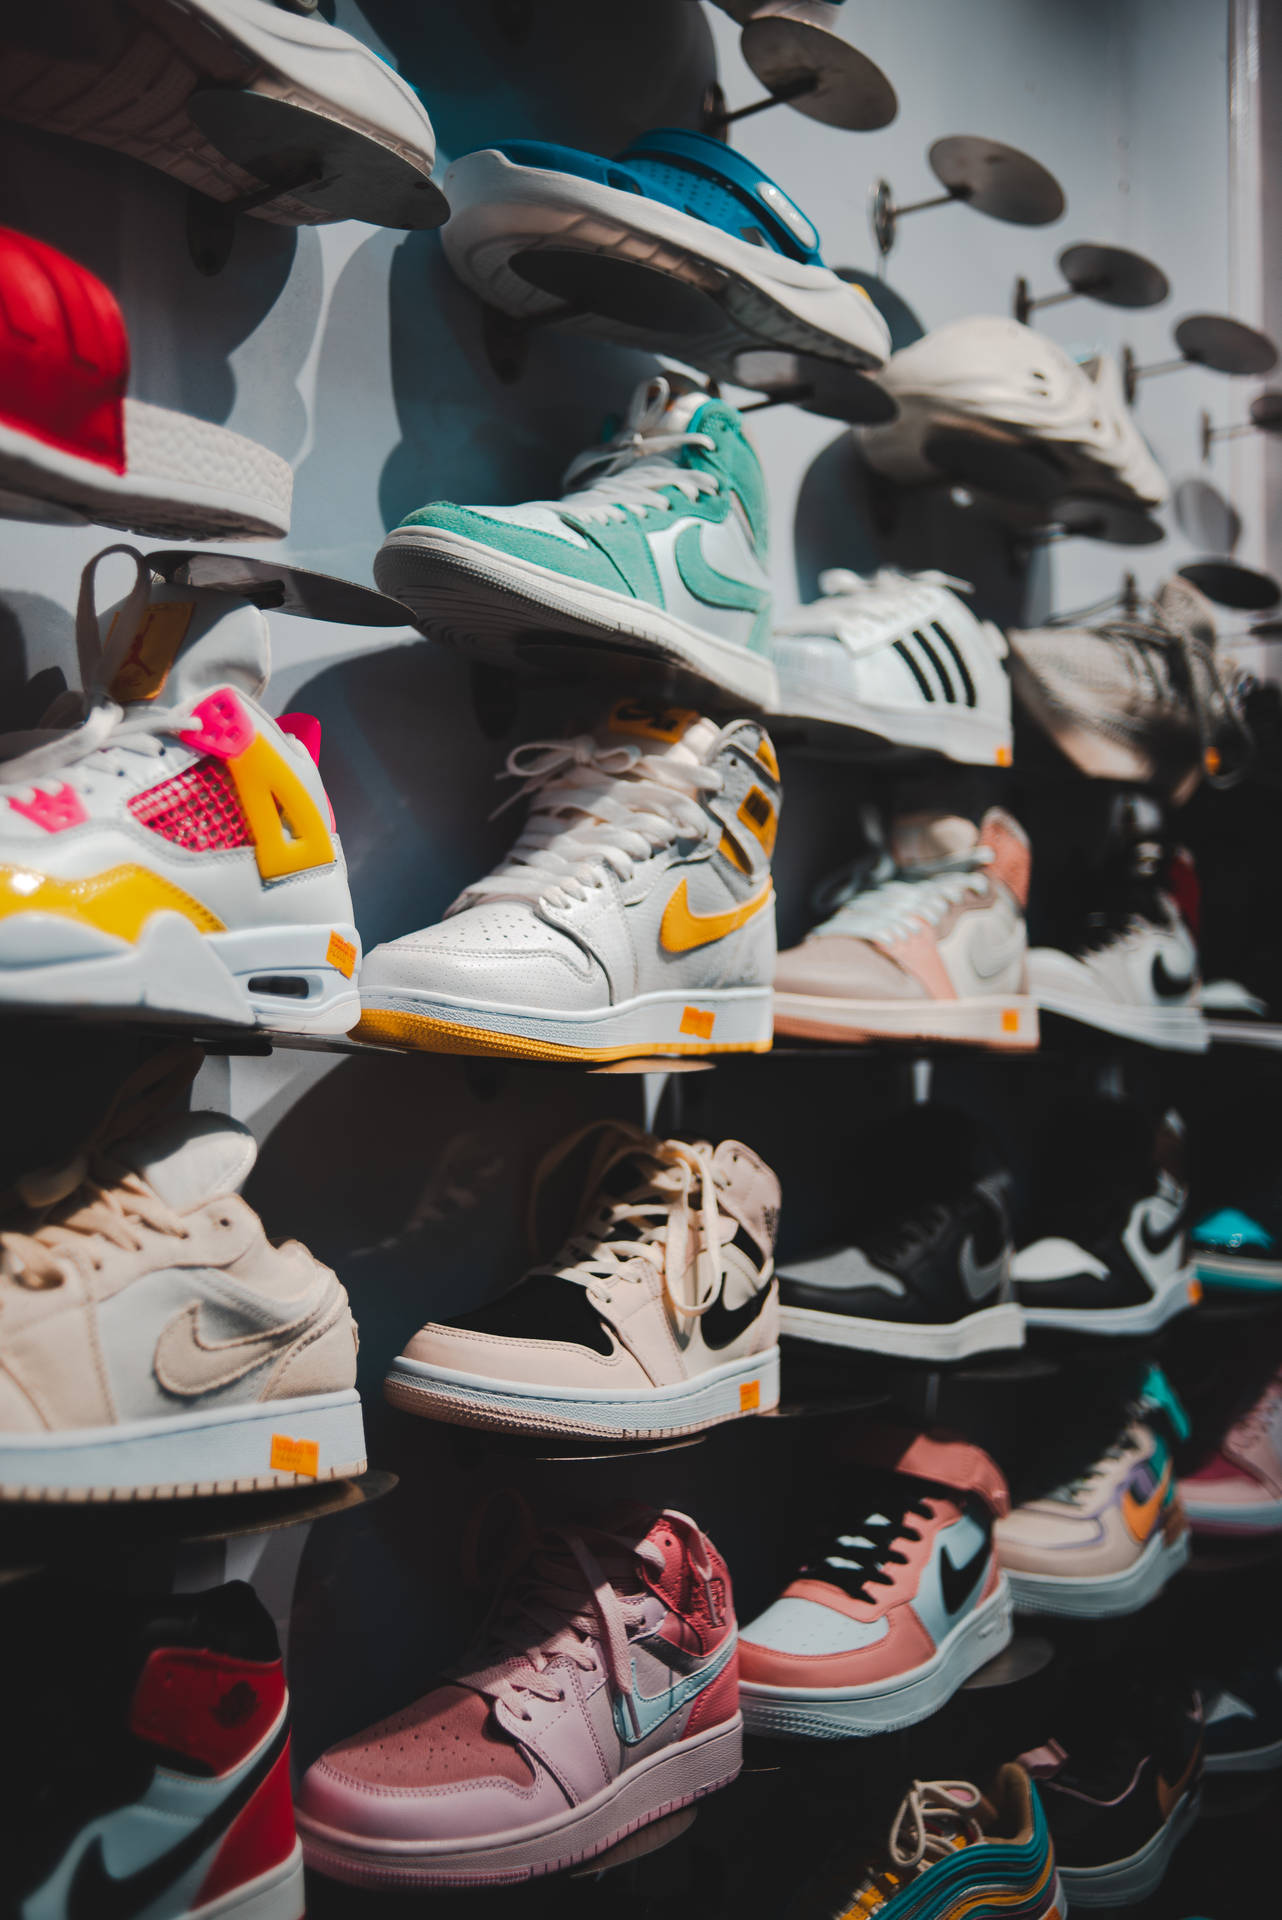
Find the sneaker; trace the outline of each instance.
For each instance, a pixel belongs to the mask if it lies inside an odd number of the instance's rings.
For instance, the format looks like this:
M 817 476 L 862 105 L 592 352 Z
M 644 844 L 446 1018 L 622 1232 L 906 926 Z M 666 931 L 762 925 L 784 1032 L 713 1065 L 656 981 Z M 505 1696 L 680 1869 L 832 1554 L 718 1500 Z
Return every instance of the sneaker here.
M 1171 1444 L 1161 1427 L 1170 1425 L 1155 1413 L 1152 1421 L 1134 1417 L 1098 1459 L 1054 1491 L 1021 1504 L 997 1522 L 994 1532 L 999 1559 L 1007 1575 L 1017 1612 L 1056 1616 L 1102 1618 L 1132 1614 L 1151 1602 L 1188 1561 L 1188 1525 L 1177 1495 Z M 1176 1438 L 1188 1438 L 1188 1419 L 1163 1380 L 1164 1405 L 1179 1412 Z
M 621 655 L 662 661 L 750 704 L 772 708 L 778 689 L 770 656 L 771 598 L 767 573 L 767 496 L 762 470 L 739 415 L 730 405 L 671 375 L 638 386 L 619 432 L 571 463 L 562 499 L 517 506 L 469 507 L 437 501 L 412 514 L 386 537 L 373 567 L 379 589 L 405 604 L 422 633 L 510 663 L 530 654 L 524 643 L 569 636 L 590 642 L 603 669 L 617 673 Z
M 270 656 L 267 622 L 257 608 L 220 591 L 156 585 L 141 556 L 126 547 L 137 569 L 135 587 L 117 609 L 105 644 L 100 639 L 92 592 L 100 554 L 85 570 L 76 622 L 87 691 L 56 702 L 43 731 L 2 741 L 11 756 L 0 763 L 0 1006 L 120 1013 L 322 1034 L 346 1033 L 360 1014 L 355 975 L 361 956 L 343 857 L 315 757 L 321 729 L 309 715 L 271 719 L 258 703 L 268 683 Z
M 1189 1701 L 1152 1705 L 1131 1724 L 1099 1723 L 1069 1748 L 1054 1740 L 1019 1757 L 1036 1782 L 1049 1822 L 1059 1875 L 1072 1913 L 1093 1908 L 1135 1910 L 1158 1889 L 1178 1848 L 1200 1813 L 1203 1746 L 1201 1705 L 1195 1694 Z M 1125 1700 L 1113 1713 L 1134 1711 Z
M 1105 1098 L 1080 1098 L 1062 1103 L 1043 1133 L 1033 1174 L 1029 1205 L 1030 1229 L 1011 1266 L 1027 1326 L 1105 1336 L 1150 1334 L 1198 1302 L 1202 1294 L 1187 1253 L 1187 1192 L 1183 1172 L 1183 1126 L 1177 1115 L 1169 1112 L 1157 1127 L 1138 1108 Z
M 775 751 L 760 725 L 744 719 L 721 726 L 694 713 L 624 700 L 593 735 L 530 742 L 511 753 L 506 768 L 530 803 L 524 829 L 504 862 L 461 894 L 441 924 L 376 947 L 362 967 L 360 1037 L 433 1051 L 576 1061 L 769 1049 L 771 1042 L 771 981 L 775 958 L 774 904 L 770 868 L 781 795 Z
M 1011 1641 L 1011 1596 L 993 1549 L 992 1524 L 1009 1506 L 1006 1485 L 996 1465 L 976 1447 L 947 1437 L 915 1436 L 896 1428 L 863 1428 L 857 1434 L 851 1462 L 859 1473 L 859 1494 L 851 1497 L 849 1530 L 836 1534 L 765 1612 L 744 1629 L 740 1653 L 742 1702 L 746 1727 L 756 1733 L 799 1738 L 848 1738 L 882 1733 L 915 1723 L 938 1711 L 965 1681 Z
M 989 766 L 1011 765 L 1010 686 L 1005 669 L 1006 641 L 999 628 L 978 618 L 958 595 L 972 588 L 938 571 L 905 575 L 884 568 L 869 580 L 840 568 L 819 575 L 823 599 L 776 624 L 773 655 L 779 680 L 778 713 L 850 728 L 907 749 L 937 752 L 954 761 Z
M 364 1472 L 366 1459 L 356 1372 L 356 1332 L 345 1292 L 333 1274 L 296 1241 L 275 1245 L 237 1191 L 255 1162 L 256 1146 L 246 1127 L 221 1115 L 193 1113 L 116 1144 L 109 1155 L 24 1177 L 18 1188 L 26 1208 L 0 1232 L 0 1500 L 77 1501 L 189 1497 L 303 1485 Z
M 802 945 L 780 955 L 775 975 L 775 1033 L 844 1043 L 872 1039 L 944 1040 L 1012 1050 L 1033 1049 L 1038 1039 L 1036 1010 L 1025 981 L 1026 935 L 1023 914 L 1031 861 L 1026 835 L 1010 815 L 994 807 L 979 824 L 942 813 L 909 814 L 894 823 L 888 859 L 854 892 L 830 886 L 825 901 L 837 910 L 807 935 Z
M 412 1414 L 495 1430 L 636 1440 L 693 1432 L 742 1415 L 772 1410 L 779 1399 L 778 1304 L 771 1257 L 781 1195 L 775 1175 L 751 1149 L 733 1140 L 712 1144 L 658 1139 L 616 1121 L 603 1123 L 572 1236 L 554 1259 L 530 1272 L 507 1294 L 451 1324 L 426 1324 L 393 1363 L 384 1384 L 388 1400 Z M 582 1132 L 552 1151 L 536 1179 L 536 1195 L 545 1174 L 584 1139 Z
M 1028 980 L 1035 1001 L 1043 1011 L 1156 1047 L 1187 1052 L 1206 1051 L 1210 1033 L 1199 1003 L 1198 949 L 1174 899 L 1161 885 L 1166 856 L 1160 839 L 1161 815 L 1154 801 L 1128 796 L 1119 802 L 1113 844 L 1097 877 L 1098 903 L 1069 949 L 1036 947 L 1028 955 Z
M 1008 317 L 980 316 L 948 323 L 893 354 L 879 378 L 899 405 L 899 415 L 887 424 L 859 429 L 863 452 L 873 468 L 907 482 L 943 477 L 931 456 L 931 437 L 942 428 L 956 427 L 1003 432 L 1040 450 L 1065 493 L 1095 493 L 1137 506 L 1160 506 L 1168 496 L 1167 482 L 1135 425 L 1127 405 L 1116 363 L 1103 354 L 1081 366 L 1053 341 Z
M 160 169 L 201 194 L 278 225 L 299 226 L 351 218 L 403 228 L 435 227 L 448 217 L 448 204 L 429 178 L 435 159 L 434 130 L 416 92 L 371 48 L 314 13 L 288 12 L 265 0 L 128 0 L 96 42 L 78 39 L 73 53 L 38 27 L 5 36 L 0 71 L 0 109 L 6 117 L 114 149 Z
M 89 521 L 164 538 L 280 537 L 289 532 L 294 474 L 287 460 L 223 426 L 126 396 L 131 356 L 125 322 L 114 296 L 101 280 L 57 249 L 7 228 L 0 228 L 0 513 L 25 521 Z
M 1282 1291 L 1282 1207 L 1268 1188 L 1251 1197 L 1248 1207 L 1232 1206 L 1213 1209 L 1198 1221 L 1191 1233 L 1191 1247 L 1197 1279 L 1206 1288 L 1271 1293 Z
M 885 1847 L 839 1874 L 825 1875 L 828 1897 L 823 1910 L 837 1920 L 863 1920 L 874 1913 L 882 1920 L 990 1920 L 1064 1920 L 1069 1908 L 1058 1878 L 1048 1824 L 1037 1794 L 1024 1767 L 1012 1762 L 1000 1768 L 985 1792 L 965 1780 L 915 1780 L 893 1819 Z
M 1251 1773 L 1272 1771 L 1282 1766 L 1282 1668 L 1277 1665 L 1276 1649 L 1270 1644 L 1254 1661 L 1232 1669 L 1225 1684 L 1214 1686 L 1206 1696 L 1204 1765 L 1206 1773 Z
M 1181 1482 L 1181 1498 L 1195 1534 L 1261 1537 L 1282 1533 L 1282 1373 L 1279 1369 L 1252 1405 L 1234 1424 L 1220 1442 L 1213 1456 Z
M 784 1334 L 815 1343 L 932 1362 L 959 1360 L 977 1353 L 1021 1347 L 1025 1330 L 1010 1278 L 1012 1244 L 1004 1175 L 982 1177 L 973 1147 L 973 1121 L 938 1107 L 912 1107 L 859 1144 L 850 1159 L 861 1171 L 860 1228 L 847 1244 L 790 1262 L 780 1282 L 781 1324 Z
M 4 1837 L 6 1891 L 26 1920 L 147 1913 L 157 1920 L 303 1920 L 304 1876 L 291 1799 L 289 1703 L 275 1627 L 249 1585 L 238 1581 L 202 1592 L 147 1595 L 67 1585 L 44 1578 L 5 1595 L 11 1633 L 21 1623 L 22 1659 L 12 1662 L 6 1681 L 6 1725 L 25 1758 L 7 1784 L 0 1830 Z
M 741 1769 L 742 1721 L 737 1698 L 736 1628 L 729 1573 L 721 1556 L 690 1519 L 676 1512 L 635 1512 L 591 1526 L 553 1526 L 539 1534 L 489 1615 L 480 1640 L 450 1669 L 443 1684 L 391 1718 L 336 1745 L 306 1772 L 297 1804 L 306 1864 L 339 1881 L 390 1888 L 494 1885 L 528 1880 L 588 1861 L 640 1827 L 729 1783 Z
M 567 325 L 652 351 L 666 352 L 719 378 L 735 381 L 738 354 L 767 347 L 788 348 L 859 368 L 880 367 L 890 350 L 890 332 L 868 296 L 838 278 L 823 262 L 818 233 L 796 204 L 745 155 L 708 134 L 665 127 L 645 134 L 615 160 L 542 142 L 515 141 L 464 155 L 452 163 L 443 180 L 451 209 L 444 249 L 457 275 L 488 305 L 525 320 L 553 318 L 566 296 L 543 289 L 546 263 L 581 272 L 585 291 Z
M 1010 633 L 1011 679 L 1018 702 L 1069 761 L 1088 777 L 1160 786 L 1176 805 L 1188 800 L 1205 770 L 1213 784 L 1226 784 L 1241 775 L 1250 752 L 1250 736 L 1225 685 L 1215 651 L 1216 631 L 1213 608 L 1196 587 L 1176 576 L 1165 584 L 1146 613 L 1109 622 L 1092 629 L 1063 625 Z

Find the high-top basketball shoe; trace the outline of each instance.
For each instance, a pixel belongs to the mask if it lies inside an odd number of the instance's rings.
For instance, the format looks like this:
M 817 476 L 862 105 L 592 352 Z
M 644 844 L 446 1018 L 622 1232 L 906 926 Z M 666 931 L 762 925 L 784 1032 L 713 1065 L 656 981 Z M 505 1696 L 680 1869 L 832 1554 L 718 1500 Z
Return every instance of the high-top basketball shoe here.
M 769 738 L 755 721 L 717 723 L 693 713 L 625 699 L 594 734 L 528 743 L 510 754 L 507 769 L 531 803 L 523 831 L 503 863 L 460 895 L 441 924 L 376 947 L 362 967 L 362 1037 L 440 1052 L 507 1055 L 536 1060 L 604 1060 L 634 1056 L 767 1050 L 771 1040 L 771 981 L 775 956 L 774 905 L 770 865 L 781 795 L 778 764 Z
M 260 704 L 271 665 L 267 622 L 257 608 L 222 592 L 152 583 L 141 556 L 126 548 L 137 568 L 136 582 L 101 642 L 92 593 L 100 554 L 85 570 L 76 629 L 86 692 L 57 703 L 45 731 L 0 740 L 0 881 L 0 1006 L 123 1013 L 312 1033 L 345 1033 L 359 1016 L 356 975 L 360 952 L 343 856 L 314 754 L 320 728 L 310 716 L 269 717 Z
M 1223 1437 L 1211 1457 L 1181 1483 L 1181 1496 L 1194 1531 L 1200 1534 L 1254 1537 L 1282 1534 L 1282 1372 L 1281 1368 Z

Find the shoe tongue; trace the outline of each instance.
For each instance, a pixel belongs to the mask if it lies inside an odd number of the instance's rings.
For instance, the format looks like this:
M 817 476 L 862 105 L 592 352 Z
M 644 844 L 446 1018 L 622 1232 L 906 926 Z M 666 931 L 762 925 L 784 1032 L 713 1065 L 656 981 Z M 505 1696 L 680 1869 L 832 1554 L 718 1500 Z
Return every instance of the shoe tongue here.
M 611 710 L 598 736 L 607 747 L 616 744 L 620 738 L 632 739 L 643 745 L 645 753 L 652 757 L 670 757 L 688 764 L 703 764 L 721 731 L 716 723 L 692 710 L 669 707 L 635 698 L 620 700 Z
M 257 1148 L 253 1134 L 237 1121 L 223 1115 L 202 1112 L 183 1115 L 112 1149 L 112 1158 L 141 1177 L 164 1203 L 180 1214 L 190 1213 L 212 1200 L 236 1194 L 255 1163 Z
M 891 853 L 897 867 L 908 868 L 942 860 L 959 858 L 973 851 L 980 839 L 980 830 L 974 822 L 961 817 L 925 812 L 902 815 L 893 824 L 889 839 Z
M 1213 647 L 1216 641 L 1216 628 L 1214 612 L 1210 603 L 1197 587 L 1177 575 L 1165 582 L 1156 596 L 1155 604 L 1164 623 L 1179 633 Z
M 261 695 L 270 675 L 270 645 L 267 623 L 260 610 L 233 595 L 208 589 L 156 585 L 151 591 L 149 603 L 137 624 L 126 628 L 122 621 L 124 602 L 108 616 L 99 679 L 113 698 L 124 705 L 161 699 L 166 706 L 184 706 L 219 687 L 231 686 L 256 699 Z

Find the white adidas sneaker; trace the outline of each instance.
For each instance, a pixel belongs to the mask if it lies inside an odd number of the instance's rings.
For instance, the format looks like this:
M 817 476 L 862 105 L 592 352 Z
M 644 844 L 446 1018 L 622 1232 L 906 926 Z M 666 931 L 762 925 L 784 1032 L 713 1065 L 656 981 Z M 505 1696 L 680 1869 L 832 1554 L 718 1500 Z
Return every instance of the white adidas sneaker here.
M 505 861 L 462 893 L 441 924 L 374 948 L 363 967 L 361 1038 L 436 1051 L 553 1060 L 602 1060 L 635 1056 L 767 1050 L 771 1043 L 775 926 L 770 862 L 780 802 L 779 769 L 771 742 L 759 724 L 743 719 L 722 726 L 696 713 L 620 702 L 596 733 L 527 743 L 510 754 L 507 769 L 531 803 L 524 829 Z
M 78 615 L 78 642 L 87 691 L 60 699 L 48 717 L 68 724 L 1 740 L 0 813 L 0 1005 L 87 1012 L 101 1010 L 309 1033 L 345 1033 L 357 1020 L 360 951 L 343 856 L 316 761 L 320 726 L 308 715 L 271 719 L 259 704 L 270 674 L 268 622 L 256 607 L 220 591 L 155 584 L 140 554 L 127 547 L 105 550 L 85 570 Z M 133 557 L 137 578 L 102 643 L 92 595 L 98 561 L 116 551 Z
M 776 624 L 773 647 L 779 686 L 777 713 L 851 728 L 902 747 L 940 753 L 953 761 L 990 766 L 1011 764 L 1011 711 L 1005 637 L 992 622 L 979 619 L 959 596 L 970 587 L 934 570 L 906 575 L 885 568 L 870 579 L 840 568 L 820 574 L 821 599 Z

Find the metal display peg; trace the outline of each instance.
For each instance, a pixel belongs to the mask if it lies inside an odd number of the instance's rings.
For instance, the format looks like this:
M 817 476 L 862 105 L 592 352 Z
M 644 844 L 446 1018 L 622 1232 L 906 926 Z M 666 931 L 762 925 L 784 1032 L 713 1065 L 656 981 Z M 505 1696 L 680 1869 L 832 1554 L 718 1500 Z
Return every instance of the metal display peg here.
M 196 550 L 154 550 L 146 555 L 148 567 L 168 584 L 226 592 L 248 601 L 262 609 L 338 624 L 372 627 L 406 627 L 414 624 L 408 610 L 399 602 L 369 586 L 294 565 L 284 560 Z
M 1282 434 L 1282 390 L 1268 390 L 1257 396 L 1250 404 L 1247 422 L 1227 426 L 1215 426 L 1208 412 L 1203 411 L 1200 417 L 1200 439 L 1203 462 L 1209 461 L 1215 440 L 1236 438 L 1254 432 L 1262 432 L 1269 435 Z
M 1268 335 L 1228 316 L 1209 314 L 1187 315 L 1173 330 L 1178 357 L 1141 366 L 1128 346 L 1122 352 L 1122 370 L 1127 401 L 1133 405 L 1141 380 L 1198 366 L 1234 377 L 1268 374 L 1278 362 L 1278 349 Z
M 763 0 L 750 8 L 725 8 L 743 21 L 740 47 L 746 64 L 768 90 L 766 96 L 741 108 L 717 111 L 706 117 L 706 131 L 718 132 L 736 121 L 785 104 L 824 124 L 850 131 L 873 131 L 891 123 L 899 110 L 896 92 L 883 71 L 838 33 L 839 7 L 816 0 Z
M 1186 564 L 1178 569 L 1178 573 L 1215 604 L 1239 611 L 1263 612 L 1276 606 L 1282 595 L 1282 586 L 1271 576 L 1226 559 L 1212 559 Z
M 1136 309 L 1158 306 L 1170 296 L 1170 283 L 1161 269 L 1147 258 L 1129 250 L 1093 243 L 1077 243 L 1061 251 L 1056 261 L 1067 285 L 1046 295 L 1033 295 L 1028 280 L 1021 276 L 1016 283 L 1013 304 L 1014 318 L 1026 325 L 1035 311 L 1078 298 L 1088 298 L 1114 307 Z
M 1067 205 L 1063 191 L 1054 176 L 1030 155 L 1000 142 L 978 136 L 958 135 L 936 140 L 928 151 L 927 160 L 945 192 L 913 202 L 896 204 L 891 184 L 883 178 L 873 184 L 870 201 L 870 224 L 880 255 L 887 255 L 895 244 L 899 219 L 922 211 L 956 202 L 1005 223 L 1032 226 L 1049 225 L 1062 216 Z

